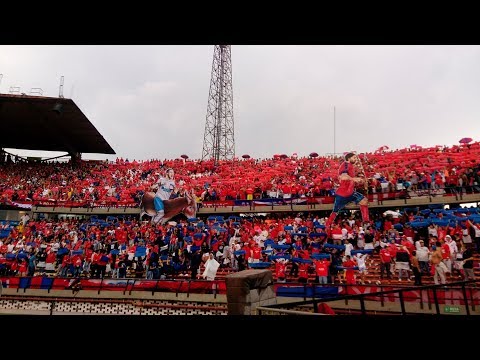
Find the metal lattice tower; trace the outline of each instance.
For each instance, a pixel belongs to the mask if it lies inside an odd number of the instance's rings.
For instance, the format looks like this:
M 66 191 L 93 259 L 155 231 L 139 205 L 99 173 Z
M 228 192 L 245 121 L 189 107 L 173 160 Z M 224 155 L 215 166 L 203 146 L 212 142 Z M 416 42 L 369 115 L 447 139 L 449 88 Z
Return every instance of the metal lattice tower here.
M 231 54 L 231 45 L 215 45 L 208 102 L 202 156 L 202 160 L 214 159 L 216 164 L 221 160 L 232 160 L 235 156 L 234 128 L 233 105 L 232 73 Z

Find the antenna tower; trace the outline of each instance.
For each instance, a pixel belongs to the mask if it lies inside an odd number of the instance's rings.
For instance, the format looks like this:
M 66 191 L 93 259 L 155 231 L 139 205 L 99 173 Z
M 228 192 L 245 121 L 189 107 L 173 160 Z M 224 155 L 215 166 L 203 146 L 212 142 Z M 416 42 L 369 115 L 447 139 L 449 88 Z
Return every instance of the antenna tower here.
M 207 160 L 214 159 L 216 165 L 219 160 L 232 160 L 235 156 L 234 128 L 233 105 L 232 73 L 231 52 L 231 45 L 215 45 L 214 52 L 206 119 L 202 156 L 202 160 Z

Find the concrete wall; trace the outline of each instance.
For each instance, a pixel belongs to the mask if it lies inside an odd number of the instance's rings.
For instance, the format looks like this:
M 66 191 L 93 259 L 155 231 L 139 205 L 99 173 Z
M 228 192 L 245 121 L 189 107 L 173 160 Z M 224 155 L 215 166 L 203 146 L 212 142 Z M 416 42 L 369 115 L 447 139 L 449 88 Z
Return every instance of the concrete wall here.
M 123 293 L 123 291 L 104 291 L 82 290 L 78 291 L 66 290 L 53 290 L 49 291 L 41 289 L 15 289 L 3 288 L 3 294 L 0 298 L 0 314 L 51 315 L 74 315 L 78 314 L 97 315 L 227 315 L 226 295 L 216 294 L 195 294 L 141 291 L 135 291 Z
M 46 299 L 39 298 L 31 299 L 27 297 L 23 299 L 14 299 L 3 296 L 0 300 L 0 314 L 47 315 L 227 315 L 227 310 L 225 304 L 204 303 L 194 302 L 160 300 L 140 300 L 110 301 L 106 299 L 99 299 L 95 301 L 91 299 L 76 299 L 76 301 L 71 301 L 71 299 Z
M 256 315 L 256 307 L 263 306 L 276 304 L 276 295 L 273 286 L 273 278 L 271 270 L 246 270 L 226 276 L 228 315 Z

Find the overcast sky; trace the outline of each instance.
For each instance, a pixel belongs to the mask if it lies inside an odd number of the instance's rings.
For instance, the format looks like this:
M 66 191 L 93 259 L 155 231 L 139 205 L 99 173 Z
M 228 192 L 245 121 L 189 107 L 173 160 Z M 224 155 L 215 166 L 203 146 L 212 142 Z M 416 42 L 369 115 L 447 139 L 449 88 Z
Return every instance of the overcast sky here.
M 350 151 L 373 151 L 384 144 L 394 149 L 416 144 L 424 146 L 457 144 L 462 136 L 480 140 L 480 46 L 237 46 L 233 45 L 232 53 L 236 156 L 247 154 L 257 158 L 270 157 L 278 153 L 307 155 L 313 151 L 323 154 Z M 8 93 L 11 86 L 19 86 L 22 92 L 29 93 L 31 88 L 42 87 L 44 96 L 58 96 L 60 77 L 65 75 L 64 96 L 73 100 L 116 152 L 117 156 L 131 159 L 176 158 L 185 153 L 191 158 L 201 158 L 214 46 L 0 46 L 0 72 L 3 76 L 0 93 Z M 113 155 L 83 154 L 84 159 L 116 159 Z M 334 150 L 334 105 L 336 109 L 336 133 Z M 15 152 L 24 155 L 36 155 L 31 152 Z

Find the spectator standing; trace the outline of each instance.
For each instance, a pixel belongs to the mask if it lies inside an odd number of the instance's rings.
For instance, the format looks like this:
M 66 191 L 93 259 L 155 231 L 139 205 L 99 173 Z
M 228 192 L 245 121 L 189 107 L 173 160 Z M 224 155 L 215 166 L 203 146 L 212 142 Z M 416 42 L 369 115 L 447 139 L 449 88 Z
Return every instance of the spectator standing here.
M 475 277 L 473 267 L 474 263 L 472 262 L 474 261 L 473 252 L 472 248 L 468 247 L 466 247 L 463 251 L 462 253 L 463 257 L 463 268 L 465 279 L 466 281 L 471 280 L 475 280 Z
M 392 275 L 390 270 L 392 259 L 392 257 L 388 246 L 385 246 L 384 248 L 380 250 L 380 261 L 381 259 L 380 266 L 381 272 L 379 277 L 383 280 L 384 271 L 385 273 L 386 271 L 387 279 L 391 279 Z
M 418 286 L 422 285 L 421 279 L 422 275 L 419 263 L 419 259 L 418 261 L 416 250 L 415 249 L 412 253 L 411 260 L 412 269 L 415 279 L 415 281 L 414 285 L 418 285 Z
M 328 272 L 331 262 L 329 259 L 321 259 L 319 260 L 314 260 L 315 269 L 316 275 L 315 282 L 318 283 L 323 284 L 327 284 L 328 280 L 329 273 Z
M 434 280 L 435 284 L 439 284 L 439 279 L 441 284 L 445 284 L 446 282 L 446 274 L 448 271 L 448 269 L 442 260 L 442 252 L 441 243 L 437 240 L 435 247 L 435 249 L 432 254 L 431 259 L 432 264 L 434 267 Z

